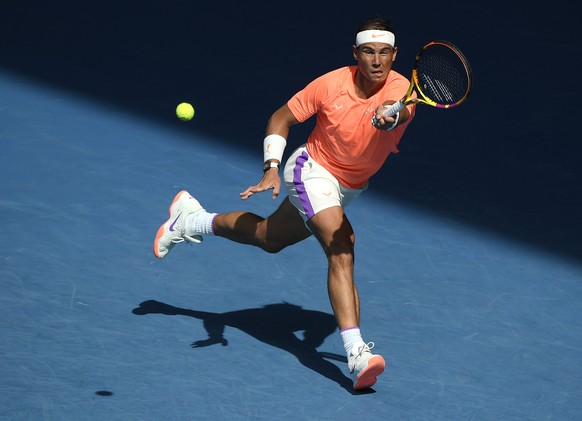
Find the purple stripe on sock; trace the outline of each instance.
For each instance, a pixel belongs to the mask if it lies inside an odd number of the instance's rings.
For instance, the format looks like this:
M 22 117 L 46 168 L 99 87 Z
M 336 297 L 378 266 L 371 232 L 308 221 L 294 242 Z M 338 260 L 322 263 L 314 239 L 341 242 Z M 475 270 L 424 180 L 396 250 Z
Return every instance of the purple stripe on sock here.
M 211 219 L 210 224 L 210 230 L 212 234 L 213 236 L 214 234 L 214 221 L 215 219 L 218 215 L 218 213 L 215 213 Z
M 346 329 L 341 329 L 340 332 L 342 332 L 342 333 L 347 331 L 355 329 L 359 329 L 359 327 L 357 326 L 353 326 L 355 327 L 344 328 Z
M 296 158 L 294 170 L 294 176 L 293 181 L 301 204 L 305 212 L 308 220 L 315 215 L 311 204 L 305 189 L 301 176 L 303 166 L 309 157 L 306 151 L 303 151 L 301 155 Z

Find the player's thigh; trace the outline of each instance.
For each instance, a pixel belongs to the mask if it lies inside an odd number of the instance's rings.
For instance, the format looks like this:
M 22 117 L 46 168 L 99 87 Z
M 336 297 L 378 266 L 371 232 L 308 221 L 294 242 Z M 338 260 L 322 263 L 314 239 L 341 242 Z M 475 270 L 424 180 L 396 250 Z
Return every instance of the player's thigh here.
M 327 255 L 335 255 L 344 253 L 352 255 L 355 241 L 355 235 L 351 224 L 344 212 L 342 206 L 333 206 L 320 211 L 307 222 L 308 227 L 321 244 Z
M 278 209 L 266 219 L 264 226 L 265 231 L 264 234 L 266 242 L 281 248 L 291 245 L 308 238 L 311 234 L 299 212 L 291 203 L 287 196 Z

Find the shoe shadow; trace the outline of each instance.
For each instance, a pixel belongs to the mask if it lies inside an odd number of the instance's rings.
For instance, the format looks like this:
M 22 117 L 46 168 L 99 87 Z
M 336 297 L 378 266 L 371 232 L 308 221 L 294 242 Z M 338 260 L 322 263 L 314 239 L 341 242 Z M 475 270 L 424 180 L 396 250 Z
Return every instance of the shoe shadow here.
M 288 352 L 295 356 L 302 365 L 333 381 L 350 393 L 356 395 L 374 393 L 373 388 L 366 391 L 354 391 L 351 379 L 344 375 L 338 367 L 328 360 L 334 360 L 347 364 L 346 356 L 324 352 L 318 352 L 317 348 L 324 343 L 325 338 L 337 330 L 337 325 L 333 315 L 317 311 L 303 309 L 299 306 L 287 303 L 270 304 L 263 307 L 220 313 L 207 312 L 175 307 L 155 300 L 150 300 L 142 302 L 132 313 L 138 315 L 157 314 L 186 316 L 202 320 L 208 335 L 207 339 L 195 341 L 190 345 L 194 348 L 204 347 L 219 344 L 227 347 L 228 342 L 224 335 L 225 326 L 237 328 L 260 341 Z M 303 340 L 297 337 L 294 332 L 303 332 Z

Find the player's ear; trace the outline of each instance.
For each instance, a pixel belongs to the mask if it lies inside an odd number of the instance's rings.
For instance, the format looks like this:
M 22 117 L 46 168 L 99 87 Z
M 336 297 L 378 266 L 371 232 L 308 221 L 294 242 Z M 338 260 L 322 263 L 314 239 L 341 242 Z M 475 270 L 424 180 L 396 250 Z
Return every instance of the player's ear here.
M 352 47 L 353 58 L 357 61 L 358 59 L 358 49 L 354 44 Z
M 393 50 L 392 62 L 394 62 L 396 58 L 398 50 L 398 48 L 396 47 L 394 47 Z

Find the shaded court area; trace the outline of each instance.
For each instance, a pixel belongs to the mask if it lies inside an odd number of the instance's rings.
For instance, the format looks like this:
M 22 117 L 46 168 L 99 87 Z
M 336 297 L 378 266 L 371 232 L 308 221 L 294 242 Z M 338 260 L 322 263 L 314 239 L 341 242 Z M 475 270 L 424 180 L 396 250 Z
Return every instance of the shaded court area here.
M 465 5 L 460 19 L 426 4 L 431 17 L 416 15 L 423 29 L 412 29 L 407 7 L 394 5 L 390 14 L 402 37 L 397 70 L 406 74 L 419 44 L 431 37 L 454 39 L 468 54 L 476 74 L 475 94 L 465 106 L 449 113 L 419 107 L 417 120 L 366 194 L 347 211 L 357 234 L 356 277 L 362 302 L 362 330 L 387 360 L 387 371 L 369 393 L 353 393 L 325 286 L 326 269 L 324 255 L 313 238 L 275 255 L 208 236 L 200 246 L 179 245 L 161 262 L 151 252 L 152 239 L 175 193 L 186 188 L 210 211 L 246 210 L 267 216 L 280 203 L 263 194 L 242 203 L 237 194 L 260 177 L 262 134 L 269 114 L 306 82 L 328 69 L 350 63 L 351 24 L 383 10 L 363 9 L 347 16 L 343 7 L 299 4 L 282 18 L 275 4 L 258 7 L 171 2 L 155 6 L 93 4 L 82 10 L 64 1 L 59 7 L 40 4 L 35 8 L 14 5 L 2 18 L 2 34 L 12 33 L 0 59 L 0 279 L 4 290 L 0 297 L 0 418 L 9 420 L 254 419 L 510 420 L 577 419 L 582 415 L 581 390 L 582 311 L 579 140 L 573 104 L 577 87 L 566 90 L 552 77 L 564 62 L 578 69 L 580 44 L 555 17 L 500 6 L 493 17 L 485 6 Z M 174 117 L 173 108 L 185 99 L 198 109 L 194 120 L 185 124 Z M 493 112 L 489 107 L 508 89 L 526 101 Z M 324 51 L 309 42 L 330 32 L 338 33 Z M 299 144 L 308 127 L 296 127 L 289 148 Z M 233 38 L 215 28 L 231 29 L 245 48 L 231 48 Z M 561 107 L 538 107 L 556 100 Z M 567 23 L 567 10 L 557 9 Z M 545 51 L 546 61 L 533 52 Z M 277 28 L 277 37 L 264 36 Z

